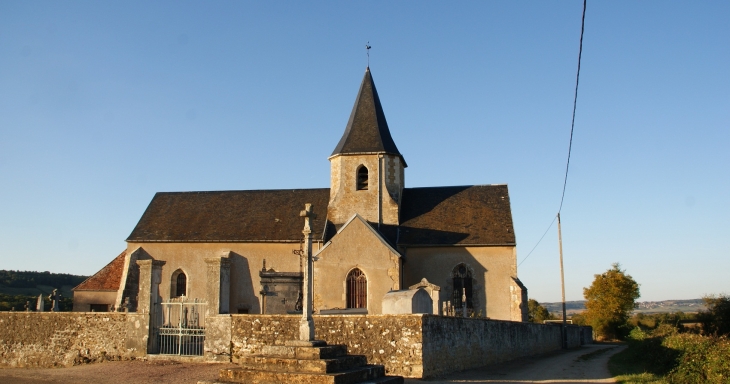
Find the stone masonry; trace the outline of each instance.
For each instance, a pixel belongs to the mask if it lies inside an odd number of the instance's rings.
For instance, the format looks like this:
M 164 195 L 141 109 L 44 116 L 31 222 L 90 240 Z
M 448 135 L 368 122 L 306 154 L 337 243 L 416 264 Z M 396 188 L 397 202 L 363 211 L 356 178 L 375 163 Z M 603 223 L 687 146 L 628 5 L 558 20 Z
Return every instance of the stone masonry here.
M 147 325 L 149 316 L 145 314 L 127 313 L 51 312 L 2 312 L 0 316 L 0 366 L 9 367 L 49 367 L 70 366 L 93 362 L 134 359 L 146 356 L 146 337 L 149 330 Z

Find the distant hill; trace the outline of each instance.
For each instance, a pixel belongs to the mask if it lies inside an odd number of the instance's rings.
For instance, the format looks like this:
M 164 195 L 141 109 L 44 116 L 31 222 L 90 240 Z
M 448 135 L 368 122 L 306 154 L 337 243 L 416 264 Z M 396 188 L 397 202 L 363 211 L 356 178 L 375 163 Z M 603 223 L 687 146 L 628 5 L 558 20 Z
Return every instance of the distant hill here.
M 0 293 L 8 295 L 18 295 L 37 296 L 40 294 L 50 294 L 53 289 L 59 289 L 64 296 L 71 297 L 72 293 L 71 289 L 83 282 L 88 276 L 52 273 L 47 271 L 43 272 L 25 271 L 0 270 Z
M 585 310 L 585 300 L 581 301 L 566 301 L 566 311 L 569 315 L 575 313 L 579 313 Z M 562 313 L 562 302 L 555 302 L 553 303 L 539 303 L 544 307 L 551 313 Z
M 680 311 L 685 313 L 696 312 L 707 309 L 701 299 L 693 299 L 689 300 L 673 300 L 637 302 L 638 307 L 633 313 L 643 313 L 647 314 L 654 313 L 671 313 Z M 580 301 L 566 301 L 566 311 L 569 315 L 575 313 L 579 313 L 585 310 L 585 300 Z M 562 302 L 554 302 L 552 303 L 539 303 L 552 313 L 559 314 L 562 312 Z

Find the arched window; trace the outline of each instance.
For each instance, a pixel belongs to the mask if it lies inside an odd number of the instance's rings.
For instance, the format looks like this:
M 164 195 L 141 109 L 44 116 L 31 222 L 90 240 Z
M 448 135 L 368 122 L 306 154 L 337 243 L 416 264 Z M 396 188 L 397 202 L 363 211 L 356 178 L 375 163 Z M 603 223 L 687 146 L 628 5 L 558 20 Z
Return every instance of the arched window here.
M 348 273 L 346 281 L 346 286 L 347 308 L 367 308 L 367 279 L 364 273 L 360 269 L 356 268 Z
M 452 299 L 452 304 L 457 311 L 462 307 L 463 303 L 462 299 L 465 293 L 466 299 L 467 310 L 473 310 L 473 282 L 472 273 L 468 267 L 463 263 L 459 263 L 452 271 L 453 286 Z
M 185 273 L 180 269 L 179 269 L 172 273 L 171 282 L 171 289 L 170 291 L 171 297 L 187 296 L 187 277 Z
M 185 296 L 186 294 L 186 276 L 184 273 L 180 273 L 177 277 L 176 297 L 177 296 Z
M 357 171 L 357 190 L 368 190 L 368 170 L 365 166 L 361 166 Z

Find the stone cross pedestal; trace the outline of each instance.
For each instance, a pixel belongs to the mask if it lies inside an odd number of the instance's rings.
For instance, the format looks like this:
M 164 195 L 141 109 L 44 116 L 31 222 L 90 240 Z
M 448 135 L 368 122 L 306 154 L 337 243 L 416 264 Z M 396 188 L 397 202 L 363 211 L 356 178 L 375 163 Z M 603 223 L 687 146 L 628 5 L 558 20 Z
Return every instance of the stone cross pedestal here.
M 312 213 L 312 204 L 307 203 L 304 210 L 300 212 L 300 217 L 304 217 L 305 222 L 303 231 L 304 237 L 304 245 L 303 249 L 305 262 L 304 268 L 303 285 L 302 317 L 300 321 L 300 326 L 299 341 L 308 342 L 314 342 L 314 324 L 312 315 L 313 309 L 313 270 L 312 247 L 312 235 L 310 219 L 316 218 L 316 214 Z

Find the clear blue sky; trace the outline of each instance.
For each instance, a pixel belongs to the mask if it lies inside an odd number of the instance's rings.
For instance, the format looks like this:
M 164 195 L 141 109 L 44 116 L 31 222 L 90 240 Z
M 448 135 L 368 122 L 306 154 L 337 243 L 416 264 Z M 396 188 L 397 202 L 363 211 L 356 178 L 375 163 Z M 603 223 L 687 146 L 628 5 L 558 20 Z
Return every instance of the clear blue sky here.
M 39 270 L 92 275 L 126 247 L 124 242 L 156 191 L 310 188 L 329 186 L 329 156 L 343 132 L 366 65 L 365 42 L 371 42 L 371 66 L 393 137 L 408 163 L 406 182 L 409 187 L 508 183 L 521 262 L 557 214 L 568 146 L 582 2 L 380 2 L 2 1 L 0 9 L 0 269 Z M 641 284 L 642 300 L 680 299 L 730 291 L 730 21 L 730 2 L 629 1 L 589 2 L 571 168 L 562 216 L 568 300 L 578 300 L 595 275 L 618 261 Z M 519 269 L 519 276 L 537 301 L 560 300 L 557 235 L 555 226 Z

